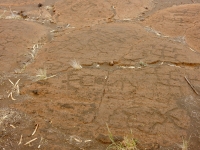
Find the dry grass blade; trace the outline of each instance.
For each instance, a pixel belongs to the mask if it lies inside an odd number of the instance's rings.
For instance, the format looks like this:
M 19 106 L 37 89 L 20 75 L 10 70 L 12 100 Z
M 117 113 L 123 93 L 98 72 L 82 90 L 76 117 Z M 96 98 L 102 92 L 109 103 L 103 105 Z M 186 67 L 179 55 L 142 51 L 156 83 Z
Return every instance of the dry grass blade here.
M 19 85 L 16 85 L 16 91 L 18 95 L 20 94 L 19 87 Z
M 183 140 L 182 150 L 188 150 L 188 146 L 189 142 L 185 140 Z
M 186 140 L 182 138 L 182 144 L 180 145 L 181 144 L 177 144 L 181 149 L 182 150 L 189 150 L 189 145 L 190 137 L 189 140 Z
M 14 83 L 9 79 L 8 79 L 10 83 L 14 86 Z
M 11 127 L 15 129 L 16 127 L 14 125 L 10 124 Z
M 12 12 L 11 7 L 9 7 L 11 15 L 10 16 L 6 16 L 5 19 L 21 19 L 21 16 L 13 13 L 13 10 Z
M 34 132 L 33 130 L 32 136 L 35 134 L 39 126 L 39 124 L 36 124 L 35 127 Z
M 43 80 L 47 79 L 47 73 L 46 69 L 39 69 L 37 73 L 36 77 L 38 77 L 38 80 Z
M 49 78 L 55 77 L 56 75 L 49 76 L 48 78 L 46 69 L 39 69 L 36 76 L 38 81 L 41 80 L 45 80 Z
M 71 144 L 74 143 L 79 144 L 83 142 L 83 141 L 79 136 L 73 135 L 74 136 L 70 136 L 69 141 Z
M 108 134 L 110 140 L 111 140 L 112 143 L 115 143 L 114 138 L 109 128 L 107 122 L 106 125 L 108 132 L 109 136 Z
M 17 100 L 13 98 L 12 93 L 11 91 L 8 96 L 8 99 L 10 96 L 12 100 Z
M 4 11 L 0 16 L 1 19 L 3 15 L 4 15 L 6 11 L 5 9 Z
M 137 146 L 136 148 L 137 143 L 135 139 L 131 138 L 132 137 L 125 136 L 123 141 L 121 142 L 116 142 L 115 143 L 114 138 L 107 124 L 106 125 L 108 130 L 110 141 L 111 139 L 112 144 L 109 145 L 106 150 L 138 150 Z
M 24 144 L 25 145 L 29 144 L 34 141 L 38 139 L 36 138 L 33 139 L 29 141 Z
M 198 96 L 199 94 L 194 87 L 186 76 L 185 75 L 185 79 L 192 89 Z
M 21 134 L 20 140 L 18 144 L 19 146 L 22 142 L 22 140 L 23 136 Z
M 20 80 L 19 78 L 18 80 L 15 84 L 14 86 L 17 86 Z
M 13 97 L 14 92 L 15 94 L 19 95 L 20 91 L 19 90 L 19 85 L 18 84 L 20 80 L 19 78 L 15 84 L 9 79 L 8 78 L 9 81 L 12 85 L 11 92 L 9 93 L 8 98 L 11 97 L 12 100 L 17 100 L 14 98 Z

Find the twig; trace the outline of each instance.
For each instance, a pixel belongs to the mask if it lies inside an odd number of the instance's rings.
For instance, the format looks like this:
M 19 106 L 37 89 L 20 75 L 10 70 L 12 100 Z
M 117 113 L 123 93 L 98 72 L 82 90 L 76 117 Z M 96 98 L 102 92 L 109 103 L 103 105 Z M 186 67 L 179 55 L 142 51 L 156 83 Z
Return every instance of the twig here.
M 29 144 L 34 141 L 38 139 L 36 138 L 33 139 L 29 141 L 24 144 L 25 145 Z
M 35 127 L 34 132 L 33 130 L 32 136 L 35 134 L 39 126 L 39 124 L 36 124 Z
M 190 86 L 197 95 L 199 95 L 199 94 L 194 87 L 187 78 L 185 75 L 185 79 Z
M 19 146 L 22 142 L 22 139 L 23 135 L 21 135 L 20 140 L 18 144 Z

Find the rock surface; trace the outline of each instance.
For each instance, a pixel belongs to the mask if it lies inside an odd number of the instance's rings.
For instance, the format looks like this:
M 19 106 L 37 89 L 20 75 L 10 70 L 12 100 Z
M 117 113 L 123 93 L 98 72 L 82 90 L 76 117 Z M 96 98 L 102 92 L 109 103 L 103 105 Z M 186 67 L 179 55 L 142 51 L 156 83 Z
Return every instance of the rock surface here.
M 111 142 L 108 135 L 110 129 L 116 142 L 123 141 L 124 136 L 130 136 L 138 141 L 138 150 L 165 150 L 180 149 L 183 139 L 190 142 L 189 146 L 190 150 L 200 149 L 199 143 L 200 107 L 199 95 L 200 91 L 200 69 L 199 18 L 200 4 L 196 1 L 182 0 L 173 1 L 141 0 L 119 1 L 113 0 L 104 1 L 80 0 L 76 1 L 68 0 L 25 1 L 21 0 L 3 0 L 0 5 L 0 38 L 0 62 L 1 66 L 0 81 L 0 148 L 5 149 L 29 150 L 33 149 L 72 150 L 84 149 L 89 150 L 105 150 Z M 70 64 L 74 63 L 74 69 Z

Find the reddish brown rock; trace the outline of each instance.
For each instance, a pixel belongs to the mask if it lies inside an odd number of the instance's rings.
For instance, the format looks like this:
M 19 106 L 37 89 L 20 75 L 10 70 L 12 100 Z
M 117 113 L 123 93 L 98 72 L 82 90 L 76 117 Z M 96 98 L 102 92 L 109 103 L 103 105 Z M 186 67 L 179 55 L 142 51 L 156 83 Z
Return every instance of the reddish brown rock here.
M 1 63 L 0 61 L 1 66 L 5 66 L 0 68 L 1 72 L 5 72 L 9 71 L 14 72 L 14 70 L 19 68 L 19 64 L 22 65 L 21 63 L 24 63 L 24 60 L 21 60 L 21 58 L 26 58 L 25 55 L 29 55 L 30 49 L 27 48 L 32 48 L 34 44 L 38 43 L 41 39 L 42 37 L 46 37 L 46 35 L 48 32 L 48 28 L 42 26 L 32 22 L 28 22 L 20 20 L 1 20 L 0 30 L 1 32 L 0 37 L 1 39 L 0 43 L 1 51 Z
M 13 6 L 20 6 L 34 4 L 35 4 L 37 7 L 38 3 L 42 3 L 46 1 L 42 0 L 32 0 L 34 1 L 26 0 L 13 0 L 15 1 L 11 0 L 1 0 L 1 4 L 0 5 L 3 6 L 8 6 L 6 7 Z
M 199 20 L 200 18 L 199 12 L 200 8 L 200 4 L 184 4 L 186 5 L 175 6 L 165 9 L 156 12 L 156 13 L 149 17 L 147 21 L 146 20 L 146 25 L 153 27 L 155 30 L 159 31 L 165 35 L 168 35 L 173 37 L 177 37 L 179 36 L 184 37 L 188 45 L 193 49 L 194 49 L 199 52 L 200 51 L 199 40 L 199 28 L 200 26 L 197 20 Z
M 55 13 L 56 11 L 55 17 L 59 24 L 66 25 L 66 24 L 70 24 L 75 27 L 77 28 L 85 26 L 93 26 L 100 23 L 113 22 L 113 19 L 122 20 L 132 20 L 132 19 L 137 17 L 141 12 L 146 11 L 145 7 L 148 7 L 149 11 L 151 9 L 153 5 L 151 2 L 152 0 L 142 0 L 121 1 L 119 2 L 114 0 L 110 0 L 106 2 L 102 1 L 82 0 L 74 1 L 72 0 L 64 1 L 63 0 L 56 3 L 55 4 Z
M 107 1 L 56 1 L 51 1 L 39 1 L 44 5 L 40 7 L 23 7 L 26 5 L 17 6 L 17 2 L 13 10 L 24 10 L 28 17 L 24 22 L 24 18 L 16 19 L 10 12 L 6 12 L 1 19 L 0 31 L 1 41 L 0 97 L 0 120 L 1 128 L 0 147 L 7 149 L 18 149 L 22 150 L 33 149 L 66 149 L 73 150 L 78 149 L 105 150 L 110 143 L 109 132 L 113 133 L 114 140 L 122 142 L 125 135 L 138 141 L 138 149 L 142 150 L 149 149 L 178 149 L 178 145 L 191 137 L 189 148 L 193 150 L 199 149 L 199 119 L 200 110 L 199 95 L 200 91 L 199 84 L 200 64 L 199 53 L 190 49 L 192 44 L 198 47 L 198 43 L 193 39 L 198 38 L 198 32 L 194 32 L 193 28 L 198 29 L 198 23 L 193 22 L 194 16 L 187 17 L 183 13 L 187 14 L 197 10 L 199 5 L 185 5 L 168 8 L 152 15 L 143 25 L 137 18 L 146 16 L 142 12 L 151 10 L 151 1 L 129 1 L 118 2 L 113 0 Z M 181 3 L 181 0 L 168 5 L 162 1 L 155 5 L 156 10 L 158 6 L 162 8 L 170 6 L 175 3 Z M 9 93 L 19 87 L 19 94 L 13 94 L 14 100 L 8 97 Z M 177 22 L 174 18 L 182 20 L 181 29 L 175 29 Z M 16 116 L 2 108 L 15 109 Z M 30 146 L 24 144 L 34 138 L 38 138 Z M 32 50 L 37 47 L 37 54 L 33 55 Z M 32 136 L 36 124 L 40 126 Z M 23 135 L 22 144 L 18 145 L 21 135 Z M 18 85 L 13 85 L 8 79 L 15 83 L 20 79 Z M 77 66 L 73 68 L 71 60 Z M 4 17 L 10 15 L 9 21 Z M 25 2 L 32 4 L 37 1 Z M 105 124 L 109 125 L 109 131 Z M 160 19 L 165 16 L 165 20 Z M 165 30 L 168 26 L 170 30 Z M 186 77 L 191 82 L 186 81 Z M 17 72 L 13 72 L 17 68 Z

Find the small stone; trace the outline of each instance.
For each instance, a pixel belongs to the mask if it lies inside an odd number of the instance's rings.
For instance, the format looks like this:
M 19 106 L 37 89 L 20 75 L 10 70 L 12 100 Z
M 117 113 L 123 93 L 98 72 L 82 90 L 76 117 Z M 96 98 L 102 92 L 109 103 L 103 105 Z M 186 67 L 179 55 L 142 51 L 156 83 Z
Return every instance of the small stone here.
M 114 64 L 113 60 L 112 62 L 111 60 L 109 63 L 110 66 L 113 66 Z
M 38 90 L 32 90 L 32 93 L 36 95 L 39 95 Z
M 42 7 L 43 6 L 40 2 L 38 5 L 38 7 Z
M 138 19 L 141 21 L 142 21 L 146 20 L 143 18 Z

